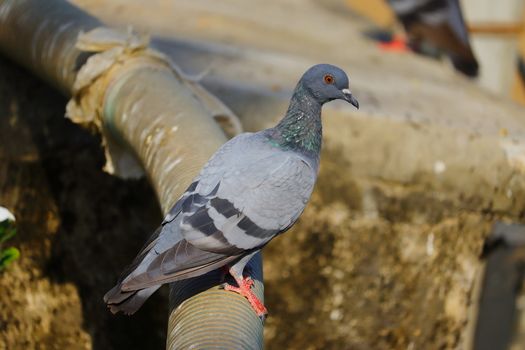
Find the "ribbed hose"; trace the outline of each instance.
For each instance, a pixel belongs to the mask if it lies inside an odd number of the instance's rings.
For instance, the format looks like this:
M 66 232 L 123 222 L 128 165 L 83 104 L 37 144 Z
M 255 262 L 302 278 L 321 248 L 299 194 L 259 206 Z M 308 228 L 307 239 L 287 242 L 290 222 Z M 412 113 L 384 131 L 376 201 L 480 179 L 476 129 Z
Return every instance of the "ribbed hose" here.
M 167 211 L 209 157 L 226 139 L 222 131 L 192 92 L 169 67 L 146 58 L 136 57 L 110 70 L 100 86 L 104 88 L 100 107 L 102 130 L 106 136 L 110 136 L 129 148 L 140 161 L 157 193 L 163 212 Z M 90 55 L 82 52 L 75 48 L 79 32 L 85 32 L 101 25 L 99 21 L 64 1 L 56 0 L 0 0 L 0 49 L 14 60 L 20 63 L 62 90 L 66 95 L 71 95 L 77 72 Z M 170 317 L 167 340 L 167 349 L 198 349 L 214 347 L 229 349 L 262 349 L 262 335 L 263 323 L 255 314 L 246 300 L 237 294 L 220 290 L 217 286 L 220 276 L 215 272 L 202 277 L 176 283 L 170 286 Z M 255 282 L 255 291 L 259 298 L 263 298 L 262 269 L 261 258 L 258 254 L 249 264 L 249 270 Z
M 220 271 L 207 275 L 208 279 L 192 279 L 175 283 L 170 290 L 170 310 L 177 310 L 171 313 L 169 321 L 168 349 L 187 349 L 191 348 L 200 349 L 212 348 L 212 345 L 222 349 L 263 349 L 263 343 L 262 322 L 254 312 L 246 313 L 244 298 L 236 294 L 225 292 L 216 288 L 210 288 L 210 284 L 215 286 L 220 280 Z M 247 265 L 251 270 L 251 276 L 256 281 L 255 292 L 261 299 L 263 295 L 262 272 L 262 260 L 258 254 Z M 195 290 L 203 292 L 196 297 L 188 299 Z M 228 307 L 228 312 L 224 312 L 224 307 Z M 215 315 L 213 318 L 208 315 Z

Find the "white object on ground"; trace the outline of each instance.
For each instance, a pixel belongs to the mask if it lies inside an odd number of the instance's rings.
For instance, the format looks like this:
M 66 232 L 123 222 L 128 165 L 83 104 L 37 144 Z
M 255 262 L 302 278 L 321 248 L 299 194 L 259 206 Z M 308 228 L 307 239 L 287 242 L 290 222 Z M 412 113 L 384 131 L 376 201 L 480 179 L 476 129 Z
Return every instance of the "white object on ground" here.
M 15 217 L 7 208 L 0 206 L 0 222 L 7 220 L 15 221 Z

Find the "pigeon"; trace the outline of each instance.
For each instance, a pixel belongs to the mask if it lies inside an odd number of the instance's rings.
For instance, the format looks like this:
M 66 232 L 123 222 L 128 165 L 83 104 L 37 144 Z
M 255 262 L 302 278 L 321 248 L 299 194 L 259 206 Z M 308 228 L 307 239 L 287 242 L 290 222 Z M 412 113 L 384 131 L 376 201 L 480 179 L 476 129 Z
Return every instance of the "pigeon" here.
M 138 310 L 149 296 L 163 284 L 199 276 L 221 268 L 232 276 L 237 286 L 225 284 L 224 289 L 241 294 L 248 300 L 258 316 L 264 318 L 268 311 L 251 289 L 254 280 L 243 275 L 244 267 L 251 258 L 275 237 L 291 228 L 303 211 L 309 199 L 318 175 L 322 137 L 321 111 L 323 104 L 338 99 L 346 101 L 359 109 L 358 102 L 349 89 L 349 79 L 343 69 L 327 64 L 319 64 L 308 69 L 295 87 L 288 109 L 283 119 L 274 127 L 253 133 L 243 133 L 231 139 L 217 150 L 165 217 L 161 224 L 132 263 L 123 273 L 116 286 L 106 293 L 103 299 L 113 314 L 121 311 L 126 314 L 132 314 Z
M 459 0 L 387 0 L 390 6 L 402 24 L 408 35 L 411 48 L 415 51 L 423 54 L 430 49 L 425 45 L 430 44 L 446 53 L 452 62 L 456 70 L 470 77 L 474 77 L 478 75 L 479 66 L 470 44 L 468 33 L 461 10 Z

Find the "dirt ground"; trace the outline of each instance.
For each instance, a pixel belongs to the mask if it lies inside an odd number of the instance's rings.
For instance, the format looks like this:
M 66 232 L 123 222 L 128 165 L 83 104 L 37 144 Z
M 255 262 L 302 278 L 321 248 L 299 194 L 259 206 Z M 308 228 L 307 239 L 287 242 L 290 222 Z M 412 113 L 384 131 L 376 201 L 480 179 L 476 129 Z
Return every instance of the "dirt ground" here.
M 18 235 L 9 243 L 21 249 L 21 258 L 0 275 L 0 349 L 89 349 L 160 348 L 164 347 L 167 312 L 167 290 L 154 297 L 142 311 L 132 318 L 111 316 L 103 304 L 102 295 L 115 281 L 122 268 L 142 245 L 145 238 L 162 217 L 153 193 L 146 181 L 122 181 L 101 171 L 104 158 L 98 137 L 73 124 L 64 117 L 65 98 L 9 61 L 0 57 L 0 202 L 17 216 Z

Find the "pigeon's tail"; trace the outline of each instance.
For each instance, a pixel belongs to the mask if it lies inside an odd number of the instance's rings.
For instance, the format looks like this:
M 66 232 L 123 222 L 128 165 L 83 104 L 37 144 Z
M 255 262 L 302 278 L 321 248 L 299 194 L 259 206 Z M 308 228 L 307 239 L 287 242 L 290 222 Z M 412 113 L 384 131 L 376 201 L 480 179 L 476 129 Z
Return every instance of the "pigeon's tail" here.
M 103 299 L 112 313 L 114 314 L 120 311 L 128 315 L 135 313 L 144 303 L 161 285 L 150 286 L 147 288 L 125 291 L 122 288 L 123 281 L 138 267 L 143 263 L 151 249 L 157 242 L 162 229 L 161 225 L 154 233 L 146 243 L 139 254 L 135 258 L 131 265 L 127 267 L 121 275 L 116 285 L 104 295 Z
M 239 259 L 244 253 L 236 250 L 237 255 L 222 254 L 205 251 L 197 248 L 181 237 L 179 233 L 167 225 L 158 228 L 132 263 L 122 274 L 116 286 L 106 293 L 104 300 L 111 312 L 116 313 L 120 311 L 126 314 L 132 314 L 137 311 L 148 298 L 163 284 L 198 276 L 202 275 Z
M 104 295 L 104 301 L 112 313 L 115 314 L 119 312 L 122 312 L 127 315 L 133 315 L 144 303 L 160 286 L 159 285 L 135 291 L 122 291 L 121 287 L 121 283 L 119 283 Z
M 479 70 L 479 66 L 477 61 L 473 55 L 470 57 L 465 57 L 457 56 L 450 54 L 449 56 L 453 64 L 456 69 L 464 74 L 469 77 L 477 77 Z

